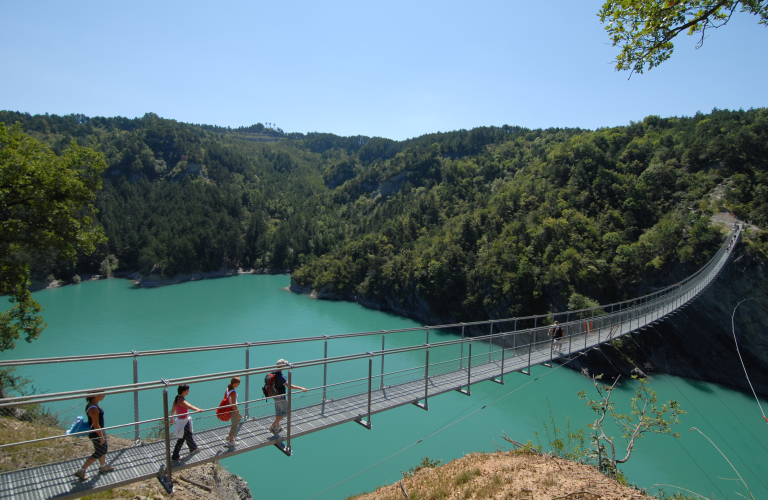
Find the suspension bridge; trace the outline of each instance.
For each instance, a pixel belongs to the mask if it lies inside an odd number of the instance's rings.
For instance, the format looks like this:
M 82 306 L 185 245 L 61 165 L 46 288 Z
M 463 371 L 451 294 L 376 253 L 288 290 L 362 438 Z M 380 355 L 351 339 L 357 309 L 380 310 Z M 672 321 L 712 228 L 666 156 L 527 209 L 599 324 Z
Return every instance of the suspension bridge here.
M 529 374 L 533 365 L 549 366 L 559 359 L 568 359 L 597 345 L 648 327 L 690 303 L 715 280 L 738 242 L 743 227 L 736 226 L 708 264 L 684 280 L 638 298 L 594 308 L 535 316 L 393 330 L 173 349 L 53 358 L 0 361 L 0 367 L 74 363 L 93 363 L 133 358 L 133 380 L 125 384 L 97 389 L 124 415 L 119 419 L 114 410 L 108 413 L 108 422 L 119 420 L 119 424 L 105 427 L 110 450 L 106 461 L 115 471 L 97 475 L 93 467 L 84 482 L 72 475 L 91 452 L 91 442 L 84 436 L 67 436 L 62 433 L 0 445 L 0 498 L 26 500 L 75 498 L 156 477 L 171 492 L 174 474 L 194 466 L 265 447 L 275 447 L 290 457 L 295 438 L 345 423 L 355 423 L 372 430 L 372 415 L 411 403 L 428 411 L 429 399 L 453 390 L 471 396 L 472 386 L 485 380 L 503 384 L 505 375 L 515 372 Z M 215 406 L 195 415 L 195 440 L 201 451 L 178 461 L 172 460 L 171 449 L 175 441 L 168 416 L 170 390 L 181 384 L 189 384 L 197 402 L 211 387 L 222 388 L 233 375 L 244 379 L 244 401 L 237 402 L 243 414 L 236 448 L 223 447 L 230 426 L 215 419 Z M 278 370 L 277 366 L 250 367 L 251 352 L 264 347 L 316 342 L 323 346 L 323 358 L 293 363 L 285 370 L 290 387 L 298 372 L 303 380 L 322 380 L 322 384 L 303 392 L 286 389 L 288 413 L 283 423 L 284 430 L 275 435 L 268 429 L 274 420 L 273 401 L 267 397 L 251 398 L 251 377 L 260 385 L 264 374 Z M 139 359 L 233 350 L 244 351 L 245 365 L 242 369 L 190 377 L 139 382 Z M 74 403 L 80 409 L 84 397 L 94 392 L 92 388 L 0 399 L 0 416 L 22 411 L 32 405 L 47 407 Z M 378 348 L 355 354 L 328 357 L 328 345 L 346 339 L 364 339 Z M 549 321 L 555 319 L 563 329 L 564 337 L 555 342 Z M 394 334 L 406 335 L 406 345 L 386 346 Z M 435 332 L 457 332 L 450 340 L 435 339 Z M 329 368 L 345 374 L 336 381 L 329 381 Z

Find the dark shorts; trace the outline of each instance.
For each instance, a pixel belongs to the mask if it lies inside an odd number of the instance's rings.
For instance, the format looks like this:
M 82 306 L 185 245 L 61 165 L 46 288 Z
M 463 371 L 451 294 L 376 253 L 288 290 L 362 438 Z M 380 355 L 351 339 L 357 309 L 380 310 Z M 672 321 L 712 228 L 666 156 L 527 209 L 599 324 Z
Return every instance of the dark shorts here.
M 108 450 L 108 446 L 106 436 L 104 440 L 104 444 L 100 444 L 101 438 L 97 437 L 91 439 L 94 447 L 94 452 L 90 457 L 94 459 L 98 459 L 103 456 L 107 454 Z

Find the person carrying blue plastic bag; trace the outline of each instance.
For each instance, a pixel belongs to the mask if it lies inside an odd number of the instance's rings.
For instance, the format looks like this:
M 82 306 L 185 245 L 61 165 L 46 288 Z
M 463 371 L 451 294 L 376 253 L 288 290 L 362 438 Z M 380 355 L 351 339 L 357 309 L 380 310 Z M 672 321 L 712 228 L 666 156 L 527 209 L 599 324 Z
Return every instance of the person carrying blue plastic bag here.
M 105 392 L 92 392 L 86 398 L 86 412 L 88 419 L 88 424 L 92 432 L 87 435 L 94 445 L 94 452 L 85 462 L 83 466 L 73 474 L 82 481 L 87 480 L 86 469 L 98 459 L 100 466 L 97 473 L 102 474 L 114 471 L 113 467 L 106 464 L 106 456 L 108 449 L 106 435 L 104 431 L 104 412 L 99 404 L 105 397 Z

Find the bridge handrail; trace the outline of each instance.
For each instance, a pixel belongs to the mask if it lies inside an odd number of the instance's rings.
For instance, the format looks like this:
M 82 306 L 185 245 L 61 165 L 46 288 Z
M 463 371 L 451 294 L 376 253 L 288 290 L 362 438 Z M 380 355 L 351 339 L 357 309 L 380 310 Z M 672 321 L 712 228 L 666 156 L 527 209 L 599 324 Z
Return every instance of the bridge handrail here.
M 724 242 L 712 258 L 707 263 L 692 274 L 679 282 L 660 289 L 646 295 L 622 301 L 589 308 L 544 314 L 527 316 L 437 325 L 429 325 L 398 329 L 373 331 L 295 338 L 213 345 L 139 351 L 56 357 L 20 359 L 10 360 L 0 360 L 0 367 L 11 367 L 57 363 L 116 359 L 188 353 L 262 346 L 322 341 L 338 339 L 417 331 L 452 329 L 467 327 L 488 325 L 507 322 L 535 320 L 539 318 L 576 314 L 619 306 L 619 310 L 627 311 L 620 306 L 632 303 L 634 308 L 638 301 L 652 297 L 656 298 L 669 292 L 676 290 L 693 280 L 712 265 L 722 255 L 732 236 L 741 232 L 737 229 L 730 231 Z
M 331 357 L 294 363 L 292 367 L 301 368 L 355 360 L 365 359 L 371 355 L 376 356 L 389 355 L 447 346 L 476 341 L 492 340 L 501 337 L 528 333 L 549 328 L 550 324 L 518 330 L 498 333 L 399 348 Z M 101 388 L 22 396 L 0 399 L 0 408 L 32 403 L 43 403 L 81 398 L 97 390 L 106 394 L 116 394 L 163 388 L 164 381 L 149 381 Z M 241 369 L 167 380 L 171 385 L 183 382 L 194 383 L 217 380 L 236 375 L 244 376 L 274 371 L 280 368 L 274 364 L 255 368 Z M 634 306 L 610 313 L 603 313 L 602 317 L 610 317 L 633 311 L 647 304 L 639 305 Z M 590 311 L 603 310 L 606 306 L 597 307 L 564 312 L 557 315 L 576 314 Z M 709 267 L 730 240 L 730 232 L 729 237 L 715 256 L 692 276 Z M 441 325 L 398 330 L 403 331 L 438 329 L 446 328 L 452 325 Z M 517 321 L 523 318 L 512 318 L 508 320 L 497 320 L 477 322 L 471 324 L 484 324 Z M 584 318 L 562 323 L 563 327 L 580 323 Z M 659 296 L 658 291 L 643 297 Z M 682 283 L 664 289 L 680 288 Z M 633 302 L 639 299 L 632 299 L 619 304 Z M 529 318 L 550 316 L 548 315 L 529 316 Z M 298 342 L 302 339 L 287 339 L 292 342 Z M 349 336 L 358 336 L 362 334 L 345 334 Z M 378 331 L 375 335 L 380 335 L 383 331 Z M 318 338 L 324 340 L 330 336 Z
M 643 317 L 643 326 L 649 324 L 647 315 L 662 311 L 665 316 L 688 302 L 715 279 L 725 262 L 724 254 L 733 237 L 740 236 L 740 229 L 730 232 L 722 246 L 707 263 L 690 276 L 679 282 L 641 297 L 585 309 L 525 317 L 379 331 L 250 343 L 153 351 L 152 355 L 269 345 L 355 337 L 400 332 L 417 331 L 515 322 L 515 329 L 471 337 L 338 356 L 297 362 L 290 365 L 291 370 L 378 357 L 382 357 L 382 373 L 375 376 L 384 378 L 392 375 L 432 368 L 464 360 L 463 345 L 487 341 L 491 350 L 494 340 L 505 339 L 501 352 L 507 350 L 507 338 L 528 335 L 527 341 L 512 348 L 528 350 L 528 370 L 531 365 L 530 354 L 533 346 L 554 345 L 552 338 L 539 341 L 535 335 L 551 329 L 551 325 L 543 324 L 517 330 L 517 321 L 534 319 L 554 315 L 578 315 L 573 321 L 560 322 L 566 331 L 565 339 L 584 338 L 584 347 L 577 347 L 577 351 L 586 348 L 588 335 L 593 334 L 591 321 L 599 322 L 597 343 L 612 339 L 614 332 L 613 327 L 619 325 L 623 334 L 632 331 L 632 320 L 639 322 Z M 233 375 L 246 376 L 271 372 L 281 368 L 274 365 L 172 379 L 128 384 L 101 388 L 24 396 L 0 399 L 0 408 L 16 407 L 32 403 L 41 404 L 82 398 L 95 392 L 107 394 L 137 393 L 141 391 L 163 389 L 182 383 L 199 383 L 226 379 Z M 385 373 L 383 358 L 388 355 L 426 350 L 426 364 Z M 462 357 L 429 363 L 429 349 L 462 345 Z M 369 360 L 369 376 L 325 385 L 310 388 L 312 392 L 322 390 L 324 402 L 326 388 L 359 383 L 368 380 L 369 406 L 371 373 Z M 136 421 L 109 427 L 103 430 L 134 427 L 138 436 L 138 425 L 165 421 L 167 417 L 139 420 L 136 412 Z M 127 354 L 80 356 L 78 360 L 109 359 L 138 356 L 138 352 Z M 59 439 L 67 435 L 56 435 L 24 442 L 0 445 L 0 449 L 22 444 Z M 238 403 L 246 405 L 268 401 L 269 397 L 249 400 L 246 389 L 246 400 Z M 470 357 L 487 356 L 490 364 L 492 350 L 472 356 L 470 346 Z M 53 362 L 54 358 L 21 361 Z M 601 314 L 585 318 L 582 313 L 597 312 Z M 600 330 L 611 332 L 600 341 Z M 692 286 L 694 280 L 702 276 L 704 280 Z M 629 329 L 622 328 L 626 321 L 630 323 Z M 202 411 L 209 412 L 216 408 L 209 408 Z M 577 326 L 575 333 L 570 327 Z

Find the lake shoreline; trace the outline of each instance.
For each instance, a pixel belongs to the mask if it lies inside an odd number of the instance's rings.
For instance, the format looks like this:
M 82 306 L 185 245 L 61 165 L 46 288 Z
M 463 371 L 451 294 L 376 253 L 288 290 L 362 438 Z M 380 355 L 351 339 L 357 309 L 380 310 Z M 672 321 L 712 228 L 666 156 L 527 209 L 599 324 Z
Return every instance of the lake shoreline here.
M 194 281 L 238 276 L 243 274 L 266 275 L 289 275 L 294 271 L 290 269 L 276 269 L 263 267 L 261 268 L 248 268 L 226 269 L 208 272 L 196 272 L 175 276 L 170 278 L 154 275 L 144 276 L 135 271 L 121 272 L 108 275 L 80 275 L 80 281 L 55 280 L 48 282 L 41 282 L 35 281 L 27 288 L 32 292 L 95 281 L 110 279 L 125 279 L 133 281 L 134 286 L 141 288 L 154 288 Z

